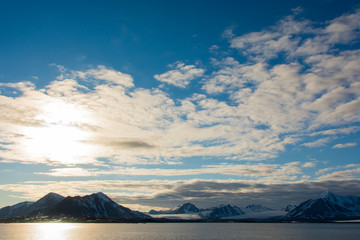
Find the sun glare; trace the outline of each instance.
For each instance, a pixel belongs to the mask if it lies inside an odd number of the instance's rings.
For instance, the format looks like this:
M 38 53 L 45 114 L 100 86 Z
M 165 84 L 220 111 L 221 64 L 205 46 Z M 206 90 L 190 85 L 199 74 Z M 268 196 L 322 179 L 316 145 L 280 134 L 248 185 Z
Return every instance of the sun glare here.
M 69 223 L 39 223 L 41 224 L 36 224 L 37 226 L 37 239 L 42 240 L 42 239 L 46 240 L 51 239 L 69 239 L 71 230 L 72 230 L 77 227 L 75 224 Z
M 92 121 L 85 110 L 72 104 L 61 102 L 53 102 L 46 105 L 43 109 L 43 113 L 38 116 L 37 118 L 44 123 L 44 126 L 38 127 L 29 127 L 24 130 L 25 139 L 24 140 L 24 146 L 26 153 L 33 157 L 37 157 L 44 158 L 49 161 L 59 162 L 65 164 L 85 163 L 85 162 L 89 161 L 89 157 L 94 152 L 93 147 L 84 142 L 90 138 L 92 133 L 79 127 Z
M 71 124 L 82 123 L 87 121 L 90 119 L 86 119 L 87 113 L 84 109 L 78 106 L 73 105 L 75 104 L 68 103 L 61 101 L 56 101 L 46 104 L 43 108 L 43 113 L 37 117 L 40 119 L 48 123 L 49 124 Z

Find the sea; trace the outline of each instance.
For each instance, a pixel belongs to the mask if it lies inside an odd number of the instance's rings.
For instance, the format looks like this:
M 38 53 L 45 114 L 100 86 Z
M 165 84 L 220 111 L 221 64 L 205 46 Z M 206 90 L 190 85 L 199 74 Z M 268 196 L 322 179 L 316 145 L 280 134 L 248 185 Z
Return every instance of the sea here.
M 0 239 L 13 240 L 114 240 L 201 240 L 231 240 L 248 239 L 252 240 L 263 239 L 286 240 L 345 240 L 360 239 L 360 223 L 145 223 L 134 224 L 118 223 L 105 224 L 101 223 L 23 223 L 12 224 L 0 224 Z

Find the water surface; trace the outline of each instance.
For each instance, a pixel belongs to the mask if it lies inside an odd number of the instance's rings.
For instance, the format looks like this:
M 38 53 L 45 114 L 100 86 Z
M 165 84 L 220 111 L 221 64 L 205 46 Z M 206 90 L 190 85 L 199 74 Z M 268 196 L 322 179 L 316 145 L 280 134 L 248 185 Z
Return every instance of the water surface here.
M 27 224 L 0 224 L 0 239 L 12 240 L 57 240 L 64 239 L 68 240 L 72 239 L 81 240 L 89 239 L 94 240 L 109 240 L 113 239 L 126 240 L 194 240 L 212 240 L 225 239 L 229 240 L 242 239 L 252 239 L 303 240 L 309 239 L 318 240 L 360 239 L 360 224 L 353 223 L 339 224 L 316 224 L 298 223 L 294 224 L 288 223 L 158 223 L 136 224 L 91 224 L 69 223 L 29 223 Z

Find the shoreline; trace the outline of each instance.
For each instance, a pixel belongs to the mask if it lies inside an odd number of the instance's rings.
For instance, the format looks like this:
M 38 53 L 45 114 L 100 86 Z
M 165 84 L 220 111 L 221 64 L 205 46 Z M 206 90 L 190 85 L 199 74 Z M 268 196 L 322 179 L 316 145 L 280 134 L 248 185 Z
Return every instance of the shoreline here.
M 261 219 L 262 220 L 250 219 L 245 219 L 238 220 L 236 219 L 232 220 L 228 219 L 224 220 L 196 220 L 174 219 L 140 219 L 142 220 L 136 219 L 131 220 L 127 219 L 116 219 L 108 218 L 104 219 L 84 218 L 72 219 L 74 218 L 40 218 L 38 219 L 4 219 L 0 220 L 0 224 L 23 223 L 134 223 L 138 224 L 155 223 L 293 223 L 334 223 L 338 224 L 351 223 L 360 223 L 360 219 L 347 219 L 339 220 L 341 219 L 333 220 L 277 220 L 271 219 L 267 220 Z

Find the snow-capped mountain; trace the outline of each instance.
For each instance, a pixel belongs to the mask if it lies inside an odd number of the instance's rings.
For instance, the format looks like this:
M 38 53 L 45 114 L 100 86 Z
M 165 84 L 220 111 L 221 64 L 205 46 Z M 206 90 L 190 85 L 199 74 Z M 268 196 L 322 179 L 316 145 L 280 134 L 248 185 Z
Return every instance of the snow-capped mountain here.
M 360 197 L 354 196 L 340 196 L 330 192 L 325 192 L 319 196 L 301 203 L 301 204 L 286 215 L 285 218 L 289 219 L 304 220 L 322 220 L 339 219 L 343 219 L 360 218 Z
M 28 208 L 25 215 L 30 216 L 47 215 L 49 214 L 49 210 L 51 209 L 65 198 L 65 197 L 62 196 L 56 193 L 52 193 L 52 192 L 46 195 L 28 207 Z
M 26 215 L 28 207 L 34 203 L 35 202 L 24 201 L 26 202 L 21 202 L 12 206 L 8 206 L 1 209 L 0 210 L 0 219 L 7 219 L 20 217 Z
M 190 203 L 185 203 L 174 209 L 172 211 L 173 214 L 184 214 L 197 213 L 201 211 L 194 205 Z
M 242 209 L 236 206 L 232 206 L 228 204 L 229 205 L 224 205 L 217 207 L 211 208 L 211 211 L 208 216 L 204 215 L 203 216 L 208 218 L 209 219 L 219 219 L 224 218 L 237 216 L 245 214 L 245 212 L 241 210 Z
M 0 209 L 0 219 L 7 219 L 17 217 L 25 218 L 26 217 L 43 216 L 62 217 L 85 218 L 101 218 L 132 219 L 147 219 L 152 217 L 136 211 L 133 211 L 116 203 L 103 193 L 99 192 L 81 197 L 80 196 L 72 197 L 64 197 L 55 193 L 50 193 L 45 196 L 34 203 L 29 202 L 25 202 L 12 206 L 7 207 Z
M 198 219 L 209 219 L 213 220 L 218 219 L 238 219 L 240 215 L 242 219 L 243 218 L 252 218 L 263 217 L 260 213 L 268 211 L 273 211 L 272 209 L 265 207 L 261 205 L 249 205 L 245 208 L 229 205 L 222 205 L 206 209 L 199 209 L 194 205 L 190 203 L 186 203 L 175 208 L 168 210 L 164 210 L 160 211 L 152 210 L 148 212 L 154 217 L 158 217 L 155 215 L 161 215 L 162 218 L 177 219 L 181 218 L 180 214 L 185 216 L 182 217 L 185 219 L 196 219 L 196 215 Z M 274 215 L 268 213 L 263 216 L 269 217 Z M 276 216 L 279 216 L 279 211 L 276 211 Z
M 265 207 L 260 204 L 254 205 L 256 204 L 251 204 L 253 205 L 249 205 L 244 208 L 246 209 L 242 209 L 245 213 L 252 212 L 258 212 L 271 211 L 272 209 Z
M 103 193 L 99 192 L 81 197 L 80 196 L 72 197 L 67 197 L 58 204 L 50 211 L 51 215 L 60 216 L 74 217 L 81 218 L 114 218 L 129 219 L 144 218 L 146 215 L 141 216 L 137 213 L 135 213 L 131 210 L 116 203 Z
M 179 205 L 178 207 L 168 210 L 159 210 L 161 211 L 151 210 L 150 209 L 149 214 L 155 214 L 153 215 L 162 214 L 192 214 L 199 213 L 201 210 L 197 208 L 194 204 L 188 203 L 184 203 L 186 204 Z
M 290 204 L 291 205 L 287 205 L 285 208 L 281 209 L 286 212 L 290 212 L 298 206 L 294 205 Z
M 291 220 L 310 221 L 319 221 L 355 219 L 360 219 L 360 197 L 354 196 L 340 196 L 330 192 L 325 192 L 319 196 L 308 200 L 297 206 L 293 205 L 289 205 L 280 211 L 278 211 L 259 205 L 249 205 L 245 207 L 240 207 L 229 205 L 223 205 L 206 209 L 200 209 L 190 203 L 186 203 L 172 209 L 164 211 L 159 211 L 151 210 L 152 217 L 169 219 L 208 220 L 262 220 L 287 221 Z M 8 206 L 0 209 L 0 219 L 6 219 L 49 216 L 47 217 L 93 218 L 102 219 L 108 218 L 134 220 L 145 219 L 150 219 L 150 216 L 140 212 L 129 209 L 118 204 L 103 193 L 100 192 L 89 195 L 72 197 L 64 197 L 55 193 L 50 193 L 35 202 L 22 202 L 12 206 Z
M 5 207 L 1 209 L 0 210 L 0 219 L 5 219 L 22 217 L 35 216 L 44 215 L 48 215 L 48 211 L 57 204 L 64 199 L 64 197 L 58 194 L 54 193 L 49 193 L 37 201 L 35 202 L 27 202 L 29 201 L 19 203 L 12 206 Z

